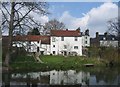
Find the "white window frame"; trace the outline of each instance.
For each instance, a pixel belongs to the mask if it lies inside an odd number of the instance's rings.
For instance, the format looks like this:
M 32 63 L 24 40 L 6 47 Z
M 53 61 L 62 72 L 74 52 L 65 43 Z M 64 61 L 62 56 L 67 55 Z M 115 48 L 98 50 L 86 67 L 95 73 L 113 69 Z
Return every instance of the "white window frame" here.
M 74 49 L 78 49 L 79 47 L 78 46 L 74 46 Z

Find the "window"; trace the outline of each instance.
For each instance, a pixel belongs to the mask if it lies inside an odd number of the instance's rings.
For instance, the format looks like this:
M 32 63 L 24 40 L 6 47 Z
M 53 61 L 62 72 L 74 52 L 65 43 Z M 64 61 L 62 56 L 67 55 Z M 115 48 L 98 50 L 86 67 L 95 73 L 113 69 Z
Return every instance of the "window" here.
M 112 40 L 115 40 L 113 37 Z
M 87 44 L 87 41 L 85 41 L 85 44 Z
M 36 42 L 39 43 L 39 41 Z
M 64 49 L 67 49 L 67 45 L 64 45 Z
M 55 54 L 55 51 L 53 51 L 53 54 Z
M 75 41 L 78 41 L 78 39 L 79 38 L 75 37 Z
M 84 38 L 87 39 L 87 37 Z
M 52 46 L 55 47 L 55 45 Z
M 64 37 L 61 37 L 61 41 L 64 41 Z
M 74 49 L 78 49 L 78 46 L 74 46 Z
M 105 37 L 102 39 L 105 40 Z

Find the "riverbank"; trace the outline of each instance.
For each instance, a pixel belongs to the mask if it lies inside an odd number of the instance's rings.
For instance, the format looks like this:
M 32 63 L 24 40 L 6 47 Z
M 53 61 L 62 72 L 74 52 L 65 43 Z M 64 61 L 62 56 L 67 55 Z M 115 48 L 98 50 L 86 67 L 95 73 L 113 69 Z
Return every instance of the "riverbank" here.
M 50 56 L 52 55 L 47 56 L 49 55 L 45 56 L 46 55 L 40 57 L 40 59 L 44 62 L 42 63 L 36 62 L 32 56 L 20 56 L 14 60 L 15 61 L 11 63 L 10 66 L 12 71 L 36 71 L 40 70 L 41 71 L 54 70 L 52 69 L 59 70 L 67 70 L 72 69 L 76 70 L 83 69 L 86 67 L 83 65 L 87 64 L 91 64 L 95 65 L 91 67 L 104 67 L 106 66 L 104 62 L 100 60 L 99 60 L 96 58 L 89 58 L 77 56 L 70 56 L 66 57 L 62 56 Z

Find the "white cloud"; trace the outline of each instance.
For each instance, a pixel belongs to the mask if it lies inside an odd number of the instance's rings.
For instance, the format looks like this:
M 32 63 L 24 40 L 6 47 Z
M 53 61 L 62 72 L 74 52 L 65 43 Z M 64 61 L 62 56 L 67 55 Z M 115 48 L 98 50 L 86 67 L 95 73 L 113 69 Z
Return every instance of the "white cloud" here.
M 70 29 L 77 29 L 78 27 L 85 28 L 85 27 L 87 24 L 86 20 L 88 19 L 88 16 L 86 16 L 83 18 L 78 18 L 71 16 L 69 12 L 67 11 L 65 11 L 59 20 L 62 22 L 64 22 L 67 28 Z
M 41 19 L 41 23 L 44 24 L 49 21 L 49 20 L 48 16 L 41 16 L 40 19 Z
M 44 15 L 41 15 L 34 12 L 31 12 L 30 14 L 35 20 L 39 22 L 43 25 L 47 22 L 49 21 L 49 20 L 48 16 Z
M 100 6 L 96 8 L 92 8 L 89 12 L 85 14 L 83 12 L 83 16 L 84 17 L 78 18 L 71 16 L 69 12 L 67 11 L 64 12 L 60 19 L 60 21 L 64 22 L 69 29 L 75 29 L 79 27 L 80 26 L 82 30 L 86 30 L 84 29 L 89 28 L 90 30 L 91 37 L 92 36 L 94 36 L 96 31 L 101 32 L 99 33 L 104 33 L 107 29 L 107 21 L 111 19 L 112 18 L 118 17 L 118 7 L 117 5 L 110 2 L 106 3 L 105 3 Z

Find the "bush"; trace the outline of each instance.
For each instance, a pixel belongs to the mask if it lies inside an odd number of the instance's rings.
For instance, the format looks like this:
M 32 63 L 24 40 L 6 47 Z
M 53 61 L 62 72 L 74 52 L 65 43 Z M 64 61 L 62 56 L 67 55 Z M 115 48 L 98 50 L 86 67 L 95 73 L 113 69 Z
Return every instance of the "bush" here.
M 119 53 L 118 49 L 111 46 L 109 47 L 89 47 L 88 50 L 89 56 L 92 57 L 104 59 L 104 61 L 106 61 L 110 62 L 111 61 L 116 62 L 120 61 L 119 55 L 118 51 Z
M 117 49 L 113 47 L 107 47 L 103 50 L 102 51 L 102 58 L 107 60 L 108 61 L 112 61 L 117 62 L 118 60 L 118 49 Z

